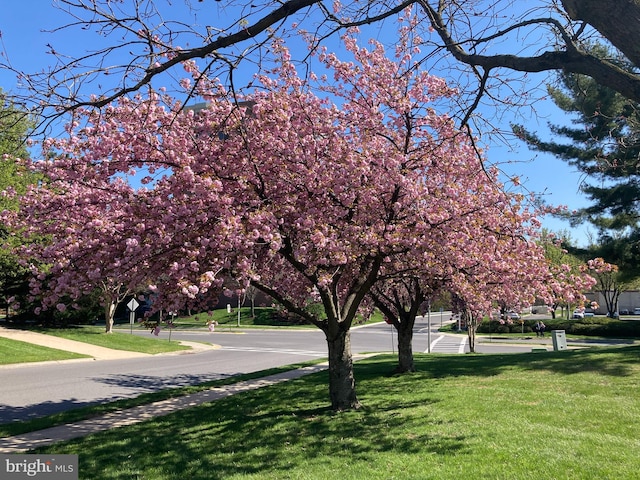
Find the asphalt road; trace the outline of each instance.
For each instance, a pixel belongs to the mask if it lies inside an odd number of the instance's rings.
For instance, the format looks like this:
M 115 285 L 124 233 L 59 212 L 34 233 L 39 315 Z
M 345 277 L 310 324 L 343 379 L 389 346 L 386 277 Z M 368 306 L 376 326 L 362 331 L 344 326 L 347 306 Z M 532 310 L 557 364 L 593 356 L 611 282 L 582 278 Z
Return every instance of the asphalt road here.
M 37 417 L 86 405 L 126 398 L 171 387 L 190 385 L 243 373 L 247 373 L 317 358 L 326 358 L 326 344 L 323 333 L 319 329 L 299 330 L 246 330 L 241 333 L 219 331 L 213 332 L 172 332 L 172 340 L 211 343 L 219 347 L 195 353 L 152 356 L 143 358 L 93 361 L 87 360 L 6 366 L 0 367 L 0 424 Z M 426 318 L 417 320 L 413 344 L 414 352 L 426 352 L 430 349 L 433 353 L 460 353 L 468 350 L 465 335 L 447 336 L 437 332 L 441 321 L 446 324 L 450 315 L 437 312 L 431 316 L 431 335 Z M 396 351 L 397 336 L 390 325 L 381 324 L 352 329 L 352 353 Z M 531 351 L 531 345 L 515 346 L 500 344 L 481 344 L 477 350 L 481 352 Z M 150 336 L 148 332 L 133 333 Z M 164 331 L 160 338 L 167 338 Z

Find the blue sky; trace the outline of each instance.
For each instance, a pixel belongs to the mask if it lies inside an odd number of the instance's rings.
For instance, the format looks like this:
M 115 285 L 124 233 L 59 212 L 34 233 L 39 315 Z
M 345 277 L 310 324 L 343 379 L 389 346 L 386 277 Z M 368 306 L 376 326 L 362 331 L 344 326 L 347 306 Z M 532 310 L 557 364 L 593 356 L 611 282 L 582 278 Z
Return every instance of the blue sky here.
M 14 68 L 31 72 L 37 71 L 45 68 L 53 62 L 53 58 L 46 53 L 48 49 L 47 44 L 52 43 L 57 50 L 77 53 L 80 50 L 99 46 L 101 39 L 94 34 L 73 30 L 74 34 L 64 31 L 53 34 L 44 32 L 69 23 L 69 17 L 53 7 L 50 0 L 30 0 L 22 2 L 5 0 L 0 18 L 0 27 L 2 48 L 8 55 L 8 59 Z M 579 208 L 586 205 L 586 201 L 579 191 L 579 185 L 583 178 L 572 168 L 552 156 L 530 151 L 524 144 L 515 144 L 508 147 L 501 144 L 495 144 L 486 152 L 490 162 L 500 163 L 510 175 L 519 175 L 524 185 L 528 190 L 538 193 L 545 193 L 544 197 L 550 204 L 567 206 L 571 209 Z M 546 129 L 546 122 L 563 123 L 568 119 L 550 102 L 538 104 L 539 118 L 519 119 L 518 122 L 523 123 L 531 130 Z M 7 92 L 14 91 L 17 87 L 17 79 L 8 72 L 0 70 L 0 88 Z M 546 218 L 542 225 L 553 231 L 570 229 L 567 223 L 554 219 Z M 586 244 L 586 239 L 589 226 L 571 230 L 574 241 L 582 245 Z M 182 0 L 176 0 L 175 5 L 179 5 Z M 8 60 L 3 58 L 0 63 Z

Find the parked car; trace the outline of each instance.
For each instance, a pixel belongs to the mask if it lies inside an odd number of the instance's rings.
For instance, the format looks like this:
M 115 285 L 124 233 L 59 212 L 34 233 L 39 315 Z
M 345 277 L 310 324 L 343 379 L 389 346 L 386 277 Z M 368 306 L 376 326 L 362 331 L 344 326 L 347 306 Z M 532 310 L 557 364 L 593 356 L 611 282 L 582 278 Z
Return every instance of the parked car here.
M 584 319 L 585 315 L 584 310 L 580 309 L 576 309 L 573 313 L 573 319 Z
M 640 315 L 640 308 L 634 308 L 633 313 L 635 315 Z
M 511 311 L 507 313 L 507 317 L 513 320 L 519 320 L 521 317 L 519 313 Z

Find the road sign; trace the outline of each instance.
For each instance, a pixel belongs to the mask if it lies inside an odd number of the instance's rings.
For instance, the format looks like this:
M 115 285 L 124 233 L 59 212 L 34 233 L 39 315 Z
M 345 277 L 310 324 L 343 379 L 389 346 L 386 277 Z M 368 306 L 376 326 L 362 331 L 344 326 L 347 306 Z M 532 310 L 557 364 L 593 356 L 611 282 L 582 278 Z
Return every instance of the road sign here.
M 132 298 L 127 304 L 127 308 L 131 311 L 133 312 L 134 311 L 138 308 L 139 304 L 135 298 Z
M 133 298 L 127 303 L 127 307 L 129 310 L 129 317 L 131 328 L 131 334 L 132 332 L 133 325 L 135 322 L 135 311 L 139 306 L 139 305 L 138 301 L 134 298 Z

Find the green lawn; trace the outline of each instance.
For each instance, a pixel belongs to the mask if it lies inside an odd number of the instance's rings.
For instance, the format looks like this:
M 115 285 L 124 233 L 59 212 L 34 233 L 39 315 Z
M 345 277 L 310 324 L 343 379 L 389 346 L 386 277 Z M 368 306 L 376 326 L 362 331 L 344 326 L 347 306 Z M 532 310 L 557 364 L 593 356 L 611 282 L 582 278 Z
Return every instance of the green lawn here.
M 47 453 L 77 453 L 80 457 L 80 478 L 89 479 L 326 479 L 577 479 L 636 479 L 640 468 L 640 346 L 629 347 L 526 354 L 476 355 L 416 355 L 417 374 L 398 376 L 389 375 L 397 362 L 394 356 L 380 356 L 356 364 L 359 397 L 365 407 L 356 411 L 337 413 L 328 410 L 327 372 L 228 398 L 146 422 L 47 448 Z
M 174 319 L 174 325 L 176 330 L 200 329 L 206 329 L 208 322 L 213 321 L 219 323 L 215 330 L 226 330 L 238 328 L 238 320 L 237 309 L 234 308 L 231 313 L 227 313 L 227 309 L 217 309 L 210 312 L 203 312 L 187 316 L 179 316 Z M 273 314 L 275 310 L 271 307 L 255 307 L 253 316 L 250 307 L 242 307 L 240 310 L 240 328 L 271 328 L 275 327 L 292 328 L 307 328 L 311 329 L 318 328 L 311 324 L 286 322 L 280 319 L 274 318 Z M 367 323 L 360 319 L 354 322 L 354 326 L 369 323 L 375 323 L 383 321 L 383 317 L 380 312 L 376 311 Z M 117 326 L 119 331 L 125 331 L 131 329 L 128 324 L 121 324 Z M 144 328 L 140 324 L 136 324 L 133 329 L 139 329 Z M 166 324 L 162 323 L 163 332 L 167 332 Z
M 18 363 L 27 363 L 45 361 L 56 361 L 83 358 L 87 358 L 87 356 L 50 348 L 36 345 L 20 341 L 0 337 L 0 365 L 4 365 Z
M 95 345 L 112 349 L 130 351 L 151 354 L 165 353 L 184 350 L 188 350 L 190 348 L 181 345 L 175 341 L 170 341 L 166 338 L 156 338 L 150 333 L 148 338 L 132 335 L 123 331 L 106 334 L 104 328 L 83 326 L 75 328 L 63 328 L 43 329 L 33 330 L 38 332 Z
M 238 327 L 238 320 L 237 309 L 234 308 L 231 313 L 227 313 L 227 309 L 217 309 L 210 312 L 204 312 L 188 316 L 177 317 L 174 322 L 177 329 L 200 328 L 206 328 L 209 321 L 214 321 L 219 323 L 218 328 L 234 327 Z M 240 308 L 240 326 L 244 328 L 258 326 L 279 326 L 273 320 L 272 315 L 275 309 L 268 307 L 255 307 L 253 317 L 249 306 Z

